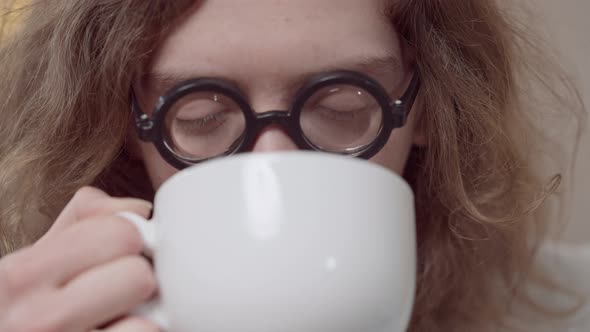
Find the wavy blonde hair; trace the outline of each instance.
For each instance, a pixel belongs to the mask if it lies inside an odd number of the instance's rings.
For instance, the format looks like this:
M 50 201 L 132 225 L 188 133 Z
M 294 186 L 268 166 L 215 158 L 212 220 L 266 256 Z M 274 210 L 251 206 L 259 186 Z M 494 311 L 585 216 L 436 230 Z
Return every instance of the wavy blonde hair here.
M 534 166 L 531 154 L 542 140 L 534 118 L 539 115 L 538 100 L 526 93 L 531 86 L 544 88 L 553 100 L 562 103 L 565 95 L 579 99 L 562 76 L 554 76 L 539 56 L 541 49 L 494 0 L 465 1 L 461 0 L 425 1 L 397 0 L 384 11 L 413 55 L 422 78 L 420 105 L 424 110 L 420 125 L 427 138 L 428 146 L 414 149 L 405 176 L 416 193 L 418 249 L 418 284 L 414 314 L 410 331 L 456 331 L 500 321 L 507 315 L 509 300 L 517 297 L 519 282 L 529 274 L 536 245 L 542 238 L 550 215 L 543 203 L 559 184 L 560 176 L 542 176 Z M 126 148 L 126 137 L 130 120 L 128 97 L 132 79 L 148 65 L 152 54 L 171 26 L 196 1 L 192 0 L 44 0 L 20 9 L 20 26 L 0 42 L 0 252 L 6 253 L 32 242 L 44 232 L 74 192 L 83 185 L 95 184 L 113 195 L 149 198 L 153 195 L 141 162 L 131 157 Z M 555 110 L 559 116 L 571 117 L 573 108 Z

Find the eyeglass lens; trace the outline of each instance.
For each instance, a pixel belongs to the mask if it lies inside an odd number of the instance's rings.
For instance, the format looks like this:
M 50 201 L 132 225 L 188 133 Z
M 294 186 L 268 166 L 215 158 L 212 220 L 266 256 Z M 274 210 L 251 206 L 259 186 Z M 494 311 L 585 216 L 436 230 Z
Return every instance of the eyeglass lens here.
M 200 92 L 190 94 L 177 101 L 166 115 L 165 126 L 165 141 L 173 152 L 184 159 L 197 161 L 221 155 L 228 151 L 233 145 L 239 142 L 246 129 L 246 121 L 243 110 L 231 99 L 225 95 L 213 92 Z
M 324 88 L 316 92 L 303 106 L 300 118 L 300 122 L 303 133 L 310 143 L 324 151 L 340 153 L 352 153 L 357 150 L 364 148 L 376 139 L 382 127 L 382 108 L 375 98 L 369 93 L 361 88 L 349 85 L 337 85 Z
M 299 117 L 302 134 L 309 143 L 319 150 L 338 153 L 353 153 L 368 146 L 379 136 L 383 122 L 383 111 L 379 103 L 372 94 L 359 87 L 351 85 L 330 85 L 317 91 L 304 102 Z M 218 92 L 196 92 L 187 95 L 178 100 L 165 115 L 165 142 L 174 153 L 185 160 L 197 161 L 222 155 L 232 151 L 239 145 L 248 129 L 245 112 L 233 99 Z

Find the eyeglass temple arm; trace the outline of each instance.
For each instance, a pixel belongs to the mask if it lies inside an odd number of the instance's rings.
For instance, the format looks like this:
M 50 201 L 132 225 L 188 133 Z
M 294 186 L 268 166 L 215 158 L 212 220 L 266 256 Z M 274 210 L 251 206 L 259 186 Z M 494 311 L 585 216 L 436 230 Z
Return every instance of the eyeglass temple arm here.
M 419 72 L 416 70 L 410 82 L 408 87 L 403 95 L 398 99 L 394 101 L 392 106 L 394 112 L 394 116 L 400 117 L 401 126 L 405 125 L 408 116 L 412 108 L 418 93 L 419 93 L 420 87 L 421 82 Z
M 133 89 L 131 89 L 130 94 L 130 101 L 133 117 L 134 117 L 136 130 L 140 139 L 147 142 L 153 141 L 153 128 L 154 124 L 151 118 L 141 110 Z

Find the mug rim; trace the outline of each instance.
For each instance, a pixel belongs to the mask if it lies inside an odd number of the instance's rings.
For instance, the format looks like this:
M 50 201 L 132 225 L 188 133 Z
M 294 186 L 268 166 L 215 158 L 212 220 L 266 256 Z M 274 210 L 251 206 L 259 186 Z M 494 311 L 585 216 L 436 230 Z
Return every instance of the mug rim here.
M 366 160 L 341 155 L 310 151 L 299 151 L 252 152 L 232 155 L 221 158 L 212 159 L 189 167 L 177 172 L 163 182 L 156 192 L 154 201 L 157 202 L 159 196 L 165 195 L 165 192 L 169 191 L 168 187 L 172 187 L 178 182 L 183 182 L 183 178 L 190 177 L 194 172 L 198 172 L 206 168 L 215 168 L 217 164 L 230 162 L 237 163 L 250 159 L 261 159 L 266 160 L 290 158 L 296 158 L 296 160 L 306 159 L 307 160 L 320 159 L 324 160 L 329 159 L 368 167 L 373 172 L 388 176 L 404 191 L 414 199 L 414 193 L 411 187 L 402 176 L 391 170 L 379 164 Z

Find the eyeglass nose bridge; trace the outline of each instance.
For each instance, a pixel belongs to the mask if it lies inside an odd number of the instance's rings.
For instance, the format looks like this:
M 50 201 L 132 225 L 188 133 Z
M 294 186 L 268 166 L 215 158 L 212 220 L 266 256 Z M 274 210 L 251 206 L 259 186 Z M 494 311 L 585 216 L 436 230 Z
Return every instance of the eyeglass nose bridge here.
M 256 124 L 257 130 L 260 131 L 268 126 L 273 125 L 278 125 L 287 131 L 291 133 L 291 128 L 292 116 L 290 112 L 285 110 L 272 110 L 264 112 L 255 114 Z
M 294 113 L 290 110 L 272 110 L 259 113 L 254 112 L 254 127 L 249 137 L 249 144 L 245 144 L 251 149 L 263 130 L 269 126 L 276 125 L 281 128 L 284 132 L 293 142 L 299 149 L 309 150 L 310 146 L 303 137 L 303 134 L 298 123 L 298 114 Z

